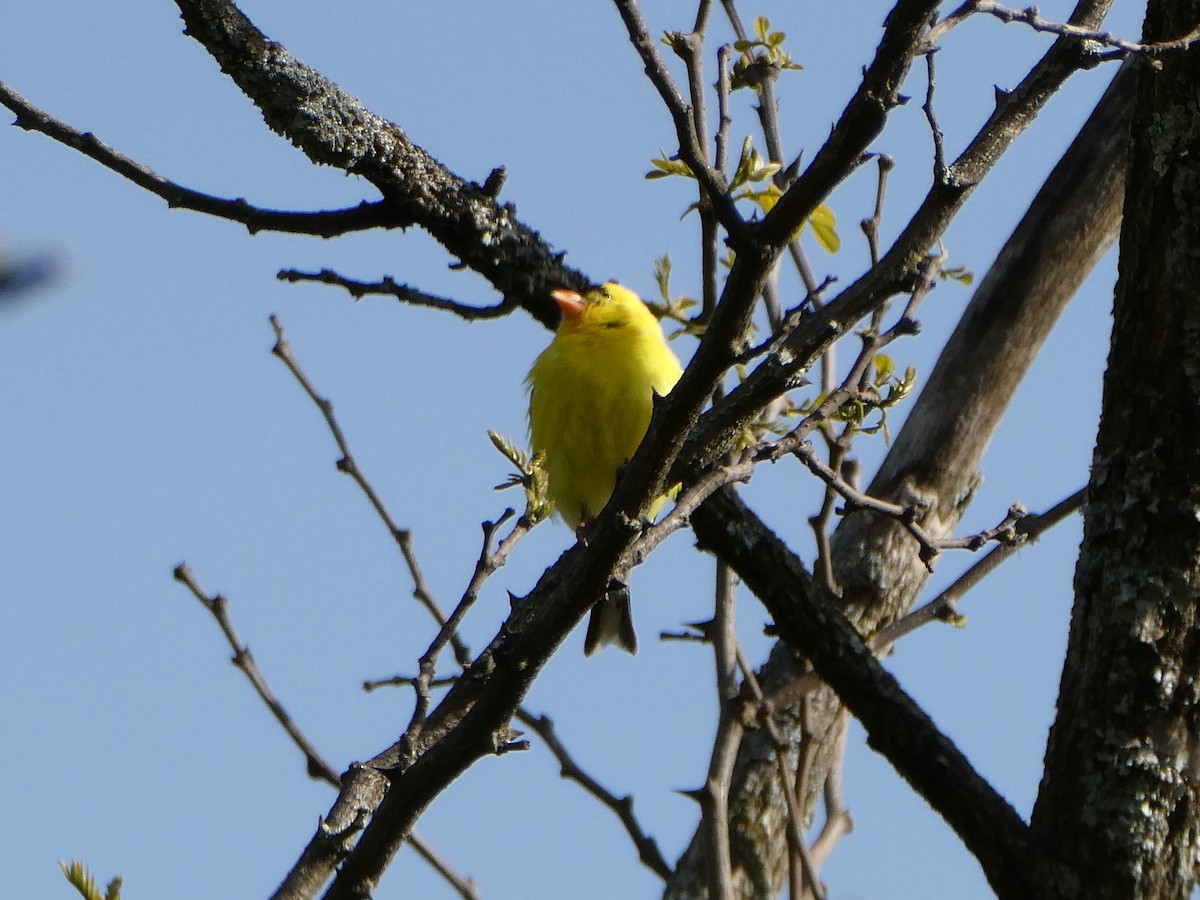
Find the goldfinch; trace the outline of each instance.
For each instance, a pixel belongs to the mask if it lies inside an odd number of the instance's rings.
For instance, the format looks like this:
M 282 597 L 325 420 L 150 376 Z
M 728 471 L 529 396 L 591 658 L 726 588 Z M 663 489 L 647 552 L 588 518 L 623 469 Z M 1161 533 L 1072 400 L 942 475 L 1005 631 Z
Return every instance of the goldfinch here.
M 529 392 L 529 432 L 533 450 L 544 454 L 549 497 L 563 521 L 582 538 L 591 520 L 603 509 L 615 486 L 618 471 L 631 457 L 646 433 L 656 395 L 665 397 L 682 375 L 681 363 L 668 346 L 657 319 L 636 293 L 612 281 L 582 293 L 561 289 L 550 292 L 563 314 L 554 339 L 533 365 L 526 380 Z M 637 648 L 627 590 L 618 586 L 593 608 L 585 641 L 586 656 L 610 642 L 633 654 Z M 655 516 L 666 498 L 661 497 L 649 513 Z

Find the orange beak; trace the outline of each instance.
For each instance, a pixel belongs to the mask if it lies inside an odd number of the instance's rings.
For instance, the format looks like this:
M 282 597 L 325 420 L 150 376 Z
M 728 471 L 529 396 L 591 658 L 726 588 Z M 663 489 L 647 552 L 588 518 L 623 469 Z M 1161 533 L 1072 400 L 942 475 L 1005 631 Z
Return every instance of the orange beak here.
M 582 315 L 585 307 L 585 301 L 582 295 L 575 291 L 567 289 L 556 289 L 550 292 L 550 296 L 560 308 L 564 317 L 568 319 L 575 319 Z

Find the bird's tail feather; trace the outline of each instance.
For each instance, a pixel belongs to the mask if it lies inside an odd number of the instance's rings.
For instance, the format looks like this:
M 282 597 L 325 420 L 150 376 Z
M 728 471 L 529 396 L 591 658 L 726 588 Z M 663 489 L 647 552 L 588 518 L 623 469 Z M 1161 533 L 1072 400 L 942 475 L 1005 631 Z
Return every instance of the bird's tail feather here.
M 613 643 L 632 655 L 638 650 L 638 641 L 633 625 L 629 589 L 623 582 L 613 580 L 604 596 L 592 609 L 584 644 L 585 655 L 590 656 L 599 649 Z

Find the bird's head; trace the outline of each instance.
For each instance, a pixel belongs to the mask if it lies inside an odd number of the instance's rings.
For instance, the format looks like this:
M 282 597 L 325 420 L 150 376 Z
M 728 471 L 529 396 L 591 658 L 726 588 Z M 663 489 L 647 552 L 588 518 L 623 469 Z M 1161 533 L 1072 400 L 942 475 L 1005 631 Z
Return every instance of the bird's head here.
M 611 329 L 642 329 L 659 326 L 653 314 L 637 294 L 616 282 L 609 282 L 581 293 L 567 289 L 555 289 L 550 294 L 562 312 L 562 319 L 559 326 L 559 333 L 578 331 L 599 331 Z

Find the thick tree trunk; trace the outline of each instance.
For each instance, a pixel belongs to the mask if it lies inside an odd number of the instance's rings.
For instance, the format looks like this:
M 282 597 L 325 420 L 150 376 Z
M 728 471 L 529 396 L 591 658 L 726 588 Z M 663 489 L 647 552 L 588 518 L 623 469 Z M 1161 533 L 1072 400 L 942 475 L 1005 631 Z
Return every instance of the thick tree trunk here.
M 1050 736 L 1044 777 L 1032 821 L 1036 841 L 1080 876 L 1079 896 L 1098 898 L 1187 898 L 1196 880 L 1200 819 L 1200 639 L 1197 605 L 1200 600 L 1200 294 L 1200 48 L 1163 55 L 1161 71 L 1145 64 L 1140 70 L 1112 343 L 1085 517 L 1084 539 L 1075 579 L 1076 601 L 1060 691 L 1058 715 Z M 1190 31 L 1200 19 L 1199 1 L 1150 0 L 1145 31 L 1147 41 L 1177 37 Z

